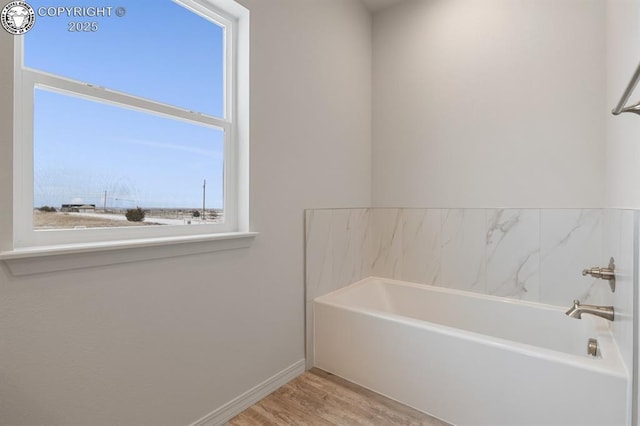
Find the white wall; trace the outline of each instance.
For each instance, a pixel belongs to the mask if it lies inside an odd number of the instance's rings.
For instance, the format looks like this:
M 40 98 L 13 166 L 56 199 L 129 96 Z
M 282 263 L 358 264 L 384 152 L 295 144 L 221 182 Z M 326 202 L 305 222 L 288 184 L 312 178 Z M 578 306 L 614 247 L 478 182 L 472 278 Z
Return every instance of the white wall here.
M 340 0 L 240 0 L 251 12 L 251 138 L 251 194 L 253 229 L 261 233 L 249 249 L 231 251 L 18 278 L 10 275 L 4 265 L 0 270 L 0 424 L 24 425 L 87 424 L 185 424 L 195 421 L 304 357 L 303 281 L 303 207 L 370 205 L 371 71 L 371 17 L 359 2 Z M 3 103 L 0 107 L 0 129 L 10 129 L 10 70 L 3 63 L 0 74 Z M 8 214 L 11 204 L 9 185 L 0 185 L 0 219 Z M 0 52 L 10 54 L 12 38 L 1 30 Z M 0 132 L 0 155 L 11 146 L 10 135 Z M 0 174 L 5 172 L 10 157 L 0 156 Z M 2 239 L 11 238 L 3 230 Z
M 610 112 L 618 103 L 633 73 L 640 62 L 640 5 L 634 0 L 609 0 L 607 4 L 606 14 L 607 20 L 606 30 L 607 52 L 606 60 L 607 66 L 606 102 L 607 158 L 606 176 L 607 204 L 611 207 L 640 209 L 640 142 L 640 119 L 637 115 L 625 113 L 615 117 Z M 626 104 L 631 104 L 640 101 L 640 87 L 638 87 Z
M 375 206 L 434 207 L 603 207 L 605 127 L 602 111 L 605 99 L 605 3 L 600 0 L 488 0 L 480 2 L 461 0 L 411 0 L 374 14 L 373 35 L 373 124 L 373 201 Z

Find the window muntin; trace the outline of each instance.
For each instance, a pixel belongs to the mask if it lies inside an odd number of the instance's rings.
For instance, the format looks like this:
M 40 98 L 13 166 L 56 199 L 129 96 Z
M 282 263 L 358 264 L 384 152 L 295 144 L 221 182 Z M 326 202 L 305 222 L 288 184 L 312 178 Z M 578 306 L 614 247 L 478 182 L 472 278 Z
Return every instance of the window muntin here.
M 243 16 L 243 22 L 248 22 L 248 16 L 231 2 L 224 0 L 174 0 L 224 29 L 224 108 L 226 116 L 221 118 L 142 98 L 138 96 L 103 88 L 89 82 L 80 81 L 22 66 L 24 57 L 22 37 L 16 39 L 16 123 L 14 151 L 14 173 L 16 180 L 14 195 L 14 244 L 15 248 L 80 243 L 99 243 L 167 237 L 184 237 L 223 232 L 248 231 L 246 190 L 248 182 L 246 178 L 248 135 L 245 119 L 248 120 L 248 109 L 242 107 L 241 133 L 237 131 L 238 122 L 234 121 L 237 90 L 235 83 L 236 62 L 235 42 L 237 35 L 238 16 Z M 223 220 L 214 221 L 201 226 L 140 226 L 124 228 L 113 228 L 70 230 L 34 230 L 32 213 L 35 199 L 34 182 L 34 148 L 33 139 L 35 131 L 34 122 L 36 88 L 91 100 L 133 110 L 143 111 L 148 114 L 171 118 L 216 129 L 224 140 L 223 200 L 224 208 Z M 242 23 L 242 66 L 246 66 L 247 50 L 245 35 L 248 25 Z M 209 1 L 230 6 L 235 15 L 227 15 L 222 10 L 213 10 Z M 243 70 L 240 80 L 245 81 L 248 75 Z M 241 89 L 243 102 L 248 93 Z M 207 180 L 207 200 L 211 185 Z
M 225 117 L 224 93 L 225 89 L 224 57 L 225 47 L 225 27 L 171 0 L 154 0 L 153 5 L 136 0 L 120 0 L 117 5 L 126 9 L 126 15 L 117 17 L 113 6 L 108 16 L 69 18 L 64 14 L 59 17 L 46 15 L 51 3 L 44 0 L 31 0 L 31 4 L 37 14 L 37 23 L 24 37 L 24 66 L 30 68 L 201 113 L 217 117 Z M 80 33 L 68 31 L 68 24 L 73 21 L 95 21 L 98 26 L 96 31 L 90 31 Z M 112 7 L 114 3 L 102 0 L 72 2 L 74 7 Z

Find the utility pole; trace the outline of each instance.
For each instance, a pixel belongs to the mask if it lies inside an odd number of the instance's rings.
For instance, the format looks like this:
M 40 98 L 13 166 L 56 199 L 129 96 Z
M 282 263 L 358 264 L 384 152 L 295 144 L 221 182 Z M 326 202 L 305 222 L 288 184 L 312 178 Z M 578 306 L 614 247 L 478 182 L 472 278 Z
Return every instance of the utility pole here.
M 104 205 L 103 209 L 106 214 L 107 208 L 107 190 L 105 190 L 104 193 Z
M 206 180 L 205 178 L 203 185 L 203 201 L 202 216 L 202 220 L 205 221 L 206 219 L 206 212 L 205 208 L 206 204 Z

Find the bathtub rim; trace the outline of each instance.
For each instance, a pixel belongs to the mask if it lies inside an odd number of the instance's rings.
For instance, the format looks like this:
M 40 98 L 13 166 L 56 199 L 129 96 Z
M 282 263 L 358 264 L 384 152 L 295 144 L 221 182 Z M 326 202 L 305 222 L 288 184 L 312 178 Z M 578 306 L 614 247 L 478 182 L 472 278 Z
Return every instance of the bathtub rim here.
M 461 290 L 372 276 L 363 279 L 314 299 L 314 325 L 316 321 L 315 304 L 326 305 L 337 309 L 346 310 L 361 315 L 371 316 L 413 327 L 422 328 L 440 334 L 444 334 L 501 349 L 511 351 L 542 360 L 561 363 L 569 366 L 583 368 L 588 370 L 630 380 L 630 375 L 622 359 L 620 351 L 613 337 L 612 330 L 606 320 L 589 315 L 580 320 L 591 321 L 594 325 L 597 339 L 601 348 L 606 347 L 605 356 L 594 358 L 573 354 L 467 330 L 413 318 L 376 309 L 353 306 L 337 301 L 336 297 L 355 288 L 364 286 L 371 282 L 378 281 L 395 285 L 412 287 L 422 291 L 432 291 L 515 305 L 527 306 L 548 311 L 564 312 L 563 308 L 537 302 L 511 299 L 497 296 L 480 294 Z M 313 349 L 315 358 L 315 340 Z

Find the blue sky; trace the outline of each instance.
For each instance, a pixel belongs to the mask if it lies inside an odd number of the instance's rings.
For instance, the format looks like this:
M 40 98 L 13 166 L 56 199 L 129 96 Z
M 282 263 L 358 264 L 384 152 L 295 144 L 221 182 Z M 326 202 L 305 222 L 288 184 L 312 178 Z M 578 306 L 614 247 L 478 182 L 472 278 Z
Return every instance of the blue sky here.
M 167 207 L 202 208 L 202 180 L 207 179 L 207 208 L 222 208 L 223 131 L 216 129 L 38 89 L 35 94 L 34 141 L 34 206 L 79 202 L 102 206 L 106 190 L 108 207 Z M 25 36 L 25 66 L 219 117 L 223 111 L 223 66 L 221 61 L 223 49 L 223 29 L 169 0 L 146 2 L 131 0 L 114 2 L 80 0 L 50 2 L 33 0 L 28 3 L 37 11 L 40 6 L 106 6 L 127 8 L 125 17 L 92 17 L 77 18 L 36 16 L 36 24 Z M 98 32 L 77 33 L 68 31 L 69 21 L 97 21 Z

